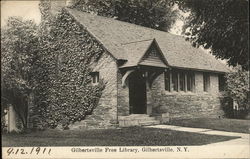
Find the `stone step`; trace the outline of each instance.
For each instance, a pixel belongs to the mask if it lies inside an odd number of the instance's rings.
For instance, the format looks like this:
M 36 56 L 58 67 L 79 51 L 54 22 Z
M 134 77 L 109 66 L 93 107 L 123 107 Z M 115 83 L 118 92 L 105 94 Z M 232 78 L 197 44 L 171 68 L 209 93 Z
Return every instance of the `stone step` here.
M 160 121 L 154 120 L 156 121 L 147 121 L 138 123 L 142 126 L 144 126 L 155 125 L 160 124 Z
M 150 118 L 154 119 L 154 117 L 150 117 L 149 115 L 143 114 L 131 114 L 133 115 L 125 116 L 120 116 L 119 115 L 118 120 L 128 120 L 139 119 L 143 119 L 141 120 L 145 119 Z
M 140 116 L 138 117 L 145 116 L 150 116 L 147 114 L 130 114 L 129 116 L 133 117 L 137 117 Z
M 135 126 L 139 126 L 139 121 L 128 121 L 123 120 L 119 121 L 119 127 L 124 127 Z
M 126 121 L 146 121 L 157 120 L 153 117 L 149 117 L 147 118 L 139 118 L 135 119 L 131 118 L 133 119 L 129 118 L 123 119 L 119 119 L 119 121 L 123 121 L 121 120 Z
M 119 121 L 119 126 L 122 127 L 139 126 L 153 125 L 160 124 L 160 123 L 161 122 L 154 117 L 150 117 L 149 115 L 145 114 L 132 114 L 128 116 L 120 116 L 118 117 Z
M 128 121 L 122 120 L 120 121 L 119 122 L 119 126 L 122 127 L 138 126 L 155 125 L 160 124 L 160 121 L 156 120 L 142 121 L 137 120 L 133 121 Z
M 152 119 L 147 119 L 145 120 L 119 120 L 120 123 L 120 121 L 127 122 L 134 122 L 138 123 L 149 122 L 153 122 L 158 120 Z

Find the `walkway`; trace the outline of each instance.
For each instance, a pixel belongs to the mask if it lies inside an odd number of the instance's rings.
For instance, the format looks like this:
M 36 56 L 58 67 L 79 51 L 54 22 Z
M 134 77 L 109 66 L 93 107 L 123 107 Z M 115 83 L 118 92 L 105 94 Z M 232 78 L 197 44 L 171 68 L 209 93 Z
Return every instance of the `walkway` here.
M 184 127 L 171 125 L 156 125 L 152 126 L 146 126 L 148 127 L 155 128 L 168 129 L 177 131 L 181 131 L 197 133 L 211 135 L 231 136 L 237 136 L 241 138 L 234 139 L 227 141 L 220 142 L 216 143 L 208 144 L 209 146 L 216 145 L 249 145 L 250 141 L 250 134 L 242 133 L 230 132 L 214 130 L 211 129 L 197 128 Z
M 177 131 L 181 131 L 197 133 L 211 135 L 233 136 L 237 136 L 241 138 L 239 138 L 226 141 L 209 144 L 200 146 L 189 146 L 190 151 L 188 152 L 193 152 L 187 157 L 185 158 L 190 158 L 190 156 L 194 157 L 195 158 L 250 158 L 250 145 L 249 147 L 250 141 L 250 134 L 221 131 L 209 129 L 197 128 L 184 127 L 171 125 L 155 125 L 153 126 L 149 126 L 147 127 L 155 128 L 168 129 Z

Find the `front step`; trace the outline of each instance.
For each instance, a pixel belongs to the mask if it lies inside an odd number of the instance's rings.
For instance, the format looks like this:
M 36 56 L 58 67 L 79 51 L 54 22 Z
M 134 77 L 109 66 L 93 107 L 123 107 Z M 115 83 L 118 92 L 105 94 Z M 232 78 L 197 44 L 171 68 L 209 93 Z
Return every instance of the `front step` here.
M 142 126 L 155 125 L 160 124 L 160 121 L 155 119 L 155 117 L 150 117 L 149 115 L 143 114 L 131 114 L 133 115 L 125 116 L 119 116 L 118 118 L 119 122 L 119 126 L 122 127 L 138 126 Z

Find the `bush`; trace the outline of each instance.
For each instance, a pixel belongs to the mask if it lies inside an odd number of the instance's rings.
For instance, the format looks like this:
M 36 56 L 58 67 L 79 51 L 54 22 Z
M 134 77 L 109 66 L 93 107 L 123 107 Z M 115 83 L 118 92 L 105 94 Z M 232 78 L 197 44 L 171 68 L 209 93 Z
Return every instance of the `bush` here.
M 234 113 L 234 117 L 241 118 L 243 118 L 248 115 L 250 107 L 249 98 L 249 72 L 247 71 L 242 70 L 242 68 L 240 67 L 236 67 L 235 70 L 226 74 L 226 96 L 227 96 L 233 100 L 238 106 L 236 109 L 233 109 Z M 231 104 L 227 106 L 228 101 L 227 103 L 225 100 L 225 107 L 224 109 L 230 114 L 229 112 L 233 113 L 232 112 L 232 102 Z M 227 100 L 229 99 L 224 99 Z
M 222 110 L 223 110 L 225 114 L 224 113 L 224 117 L 229 118 L 234 118 L 233 102 L 232 98 L 225 96 L 221 98 L 220 103 L 221 101 Z

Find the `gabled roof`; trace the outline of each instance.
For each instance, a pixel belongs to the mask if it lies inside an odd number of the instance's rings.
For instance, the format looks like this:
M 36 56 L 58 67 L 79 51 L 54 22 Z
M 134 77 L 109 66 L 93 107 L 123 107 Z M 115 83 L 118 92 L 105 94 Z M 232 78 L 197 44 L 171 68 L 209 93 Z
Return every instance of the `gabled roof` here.
M 101 42 L 106 49 L 118 60 L 127 60 L 126 66 L 129 67 L 135 65 L 137 60 L 141 57 L 143 52 L 145 53 L 145 51 L 154 38 L 158 44 L 160 49 L 168 63 L 169 67 L 176 67 L 178 68 L 193 69 L 210 71 L 219 72 L 227 72 L 229 71 L 228 67 L 217 60 L 210 54 L 205 53 L 203 50 L 196 48 L 192 47 L 190 43 L 186 41 L 183 37 L 171 34 L 167 32 L 160 31 L 149 28 L 144 27 L 133 24 L 120 21 L 95 15 L 72 9 L 66 9 L 75 19 L 77 21 L 87 29 L 97 40 Z
M 162 57 L 163 62 L 159 63 L 151 63 L 151 66 L 162 67 L 167 67 L 167 63 L 165 59 L 163 53 L 161 56 L 161 50 L 156 46 L 158 46 L 156 41 L 154 40 L 156 39 L 150 39 L 148 40 L 138 41 L 127 43 L 121 44 L 126 46 L 125 48 L 127 57 L 131 57 L 124 65 L 120 66 L 120 68 L 133 67 L 133 66 L 144 65 L 149 65 L 149 61 L 146 63 L 142 61 L 142 58 L 145 57 L 146 53 L 148 52 L 150 48 L 155 47 L 153 48 L 157 49 L 159 56 Z
M 126 60 L 128 60 L 125 64 L 121 66 L 121 68 L 128 67 L 137 66 L 140 60 L 148 49 L 153 41 L 153 39 L 149 39 L 149 40 L 138 41 L 127 43 L 120 44 L 124 47 L 125 52 L 124 52 L 127 57 Z M 129 58 L 130 57 L 132 58 Z

